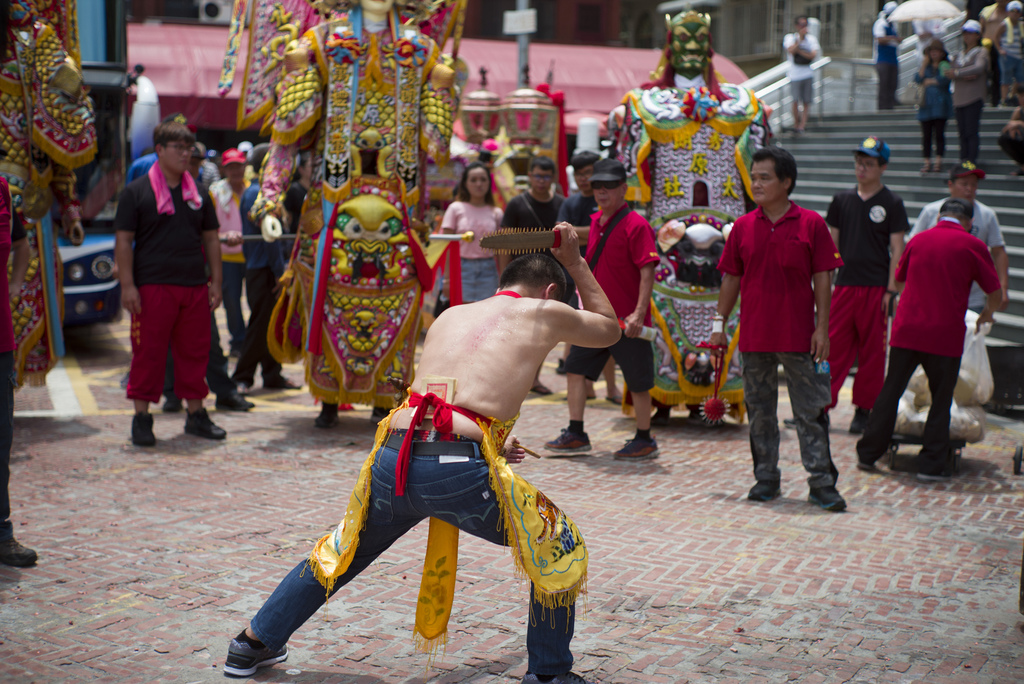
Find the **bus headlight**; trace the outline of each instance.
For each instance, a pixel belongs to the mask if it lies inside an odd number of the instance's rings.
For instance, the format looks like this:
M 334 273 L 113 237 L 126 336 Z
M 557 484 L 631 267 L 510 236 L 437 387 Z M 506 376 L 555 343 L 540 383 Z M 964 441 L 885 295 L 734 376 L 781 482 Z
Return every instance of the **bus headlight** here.
M 114 264 L 113 258 L 105 254 L 100 254 L 92 261 L 91 268 L 92 273 L 97 279 L 104 280 L 108 279 L 112 276 Z
M 69 266 L 67 272 L 69 278 L 73 281 L 81 281 L 85 275 L 85 268 L 80 264 L 76 263 Z

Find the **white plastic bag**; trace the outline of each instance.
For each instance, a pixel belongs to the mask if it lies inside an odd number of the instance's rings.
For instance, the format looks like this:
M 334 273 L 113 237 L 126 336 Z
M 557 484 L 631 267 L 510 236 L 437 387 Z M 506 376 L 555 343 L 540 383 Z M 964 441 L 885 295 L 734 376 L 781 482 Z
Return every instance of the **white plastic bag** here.
M 955 403 L 951 406 L 950 423 L 950 439 L 962 439 L 969 443 L 981 442 L 984 438 L 987 419 L 984 409 L 979 406 L 962 407 Z
M 986 337 L 991 328 L 991 324 L 985 323 L 980 331 L 975 332 L 978 315 L 968 309 L 965 319 L 967 327 L 958 381 L 954 393 L 955 400 L 962 407 L 983 405 L 991 398 L 994 388 L 994 383 L 985 343 Z

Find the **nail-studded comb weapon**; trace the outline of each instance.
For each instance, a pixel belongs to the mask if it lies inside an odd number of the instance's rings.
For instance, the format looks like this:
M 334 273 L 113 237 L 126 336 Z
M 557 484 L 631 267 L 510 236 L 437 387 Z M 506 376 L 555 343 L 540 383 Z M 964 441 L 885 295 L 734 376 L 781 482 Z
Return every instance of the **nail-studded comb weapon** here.
M 561 240 L 559 231 L 516 228 L 502 228 L 483 237 L 480 242 L 480 246 L 500 254 L 522 254 L 538 250 L 556 248 L 560 245 Z M 576 229 L 581 245 L 585 245 L 589 229 Z

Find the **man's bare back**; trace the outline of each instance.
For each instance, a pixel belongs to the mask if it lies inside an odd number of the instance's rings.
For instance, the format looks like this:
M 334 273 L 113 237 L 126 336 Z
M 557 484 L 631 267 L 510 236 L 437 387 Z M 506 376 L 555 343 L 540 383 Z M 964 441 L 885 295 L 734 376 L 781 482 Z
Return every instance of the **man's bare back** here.
M 561 246 L 551 252 L 570 272 L 578 287 L 585 310 L 576 310 L 551 297 L 553 287 L 535 288 L 513 283 L 508 288 L 522 297 L 495 296 L 485 300 L 448 309 L 430 326 L 412 390 L 424 393 L 426 375 L 455 379 L 455 395 L 448 401 L 463 408 L 501 420 L 508 420 L 516 416 L 533 383 L 536 371 L 552 348 L 563 341 L 585 347 L 606 347 L 618 340 L 621 333 L 613 309 L 579 253 L 577 234 L 568 223 L 562 223 L 555 227 L 562 232 Z M 471 438 L 480 438 L 480 430 L 470 419 L 456 414 L 453 431 Z M 393 418 L 392 428 L 407 428 L 413 410 L 407 409 Z

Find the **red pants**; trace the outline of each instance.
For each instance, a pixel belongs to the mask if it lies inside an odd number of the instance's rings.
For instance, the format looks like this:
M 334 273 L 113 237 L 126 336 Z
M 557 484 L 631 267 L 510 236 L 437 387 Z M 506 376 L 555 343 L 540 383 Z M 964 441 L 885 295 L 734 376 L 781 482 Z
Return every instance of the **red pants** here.
M 183 400 L 201 399 L 209 394 L 205 379 L 211 339 L 209 293 L 206 285 L 192 287 L 160 284 L 139 286 L 142 312 L 132 315 L 131 326 L 132 355 L 127 392 L 128 399 L 159 402 L 163 388 L 168 346 L 171 350 L 174 363 L 174 393 Z
M 836 286 L 831 299 L 829 334 L 830 344 L 829 362 L 831 373 L 831 409 L 836 406 L 840 389 L 855 361 L 859 364 L 853 387 L 853 404 L 867 411 L 872 408 L 884 382 L 887 314 L 882 308 L 882 301 L 887 291 L 887 287 L 849 286 Z

